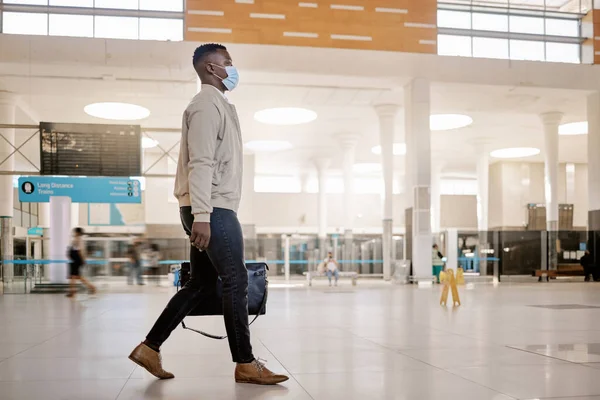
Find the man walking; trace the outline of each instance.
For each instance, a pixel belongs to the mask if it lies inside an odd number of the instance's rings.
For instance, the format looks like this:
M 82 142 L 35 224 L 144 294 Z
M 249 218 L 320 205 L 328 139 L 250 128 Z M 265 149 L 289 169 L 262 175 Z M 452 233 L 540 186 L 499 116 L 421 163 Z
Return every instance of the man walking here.
M 142 343 L 133 350 L 129 358 L 159 379 L 170 379 L 175 376 L 163 369 L 160 354 L 160 347 L 187 314 L 201 302 L 213 297 L 218 277 L 223 281 L 223 310 L 229 345 L 233 360 L 237 364 L 235 370 L 235 382 L 258 384 L 276 384 L 288 380 L 287 376 L 274 374 L 254 357 L 251 346 L 248 316 L 248 277 L 244 259 L 244 245 L 241 227 L 236 215 L 241 195 L 243 156 L 243 145 L 237 111 L 224 95 L 224 91 L 231 91 L 237 86 L 239 78 L 238 73 L 226 48 L 217 44 L 205 44 L 196 49 L 193 58 L 193 65 L 202 83 L 201 91 L 192 100 L 184 113 L 181 143 L 175 186 L 175 193 L 180 205 L 181 221 L 192 245 L 190 257 L 191 265 L 191 277 L 187 284 L 172 298 Z

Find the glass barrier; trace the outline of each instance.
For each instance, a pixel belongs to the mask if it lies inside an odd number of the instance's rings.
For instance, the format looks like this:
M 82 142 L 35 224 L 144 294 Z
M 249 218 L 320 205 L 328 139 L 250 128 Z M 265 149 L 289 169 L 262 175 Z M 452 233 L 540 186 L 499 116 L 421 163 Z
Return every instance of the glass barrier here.
M 536 270 L 555 269 L 559 271 L 565 271 L 569 270 L 576 274 L 581 268 L 581 276 L 583 271 L 579 263 L 586 249 L 590 248 L 587 231 L 560 231 L 556 232 L 540 231 L 506 231 L 468 232 L 460 231 L 458 235 L 458 265 L 468 272 L 483 275 L 533 275 Z

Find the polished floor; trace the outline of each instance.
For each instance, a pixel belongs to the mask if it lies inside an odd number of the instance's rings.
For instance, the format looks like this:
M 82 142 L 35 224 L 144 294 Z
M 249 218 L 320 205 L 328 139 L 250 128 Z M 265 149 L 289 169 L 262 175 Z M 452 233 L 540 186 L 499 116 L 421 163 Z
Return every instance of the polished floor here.
M 546 399 L 600 400 L 600 284 L 550 283 L 479 285 L 470 290 L 461 287 L 462 306 L 456 309 L 439 307 L 439 287 L 428 289 L 360 281 L 356 288 L 345 282 L 338 288 L 328 288 L 321 281 L 314 287 L 271 288 L 268 315 L 260 318 L 252 328 L 254 351 L 273 370 L 290 374 L 291 380 L 278 387 L 259 387 L 233 383 L 233 369 L 226 342 L 211 340 L 178 328 L 163 348 L 164 366 L 177 376 L 172 381 L 158 381 L 126 359 L 129 352 L 142 338 L 172 293 L 172 288 L 112 286 L 95 298 L 80 297 L 74 301 L 59 295 L 0 295 L 0 400 L 159 399 L 291 399 L 348 400 L 352 399 L 461 400 Z M 219 334 L 224 332 L 221 318 L 188 318 L 189 325 Z

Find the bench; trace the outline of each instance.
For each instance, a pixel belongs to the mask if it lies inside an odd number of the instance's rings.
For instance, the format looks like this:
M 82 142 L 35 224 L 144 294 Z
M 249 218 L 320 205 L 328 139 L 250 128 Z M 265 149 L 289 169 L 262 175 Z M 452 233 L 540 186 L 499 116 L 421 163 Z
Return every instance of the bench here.
M 312 286 L 312 280 L 316 278 L 320 278 L 327 277 L 327 275 L 325 272 L 321 273 L 316 271 L 312 271 L 310 272 L 305 272 L 304 275 L 306 276 L 308 283 L 309 286 Z M 355 286 L 357 285 L 358 276 L 358 272 L 343 272 L 339 271 L 339 277 L 342 278 L 348 278 L 352 279 L 352 285 Z
M 554 270 L 544 270 L 540 269 L 534 270 L 533 276 L 539 277 L 540 283 L 545 275 L 548 282 L 550 278 L 555 278 L 561 276 L 565 277 L 582 276 L 584 275 L 584 271 L 582 266 L 578 264 L 565 264 L 561 265 L 558 265 L 558 269 Z

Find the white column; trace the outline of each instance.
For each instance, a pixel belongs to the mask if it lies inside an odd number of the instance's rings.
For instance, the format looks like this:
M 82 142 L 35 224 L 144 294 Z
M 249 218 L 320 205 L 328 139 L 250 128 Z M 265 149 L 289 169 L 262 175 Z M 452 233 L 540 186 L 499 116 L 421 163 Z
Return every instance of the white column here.
M 546 211 L 546 218 L 548 234 L 548 269 L 553 270 L 557 269 L 558 260 L 556 247 L 559 215 L 558 206 L 558 179 L 559 133 L 559 127 L 563 114 L 558 112 L 544 113 L 540 116 L 543 124 L 545 151 L 545 189 Z
M 285 280 L 288 281 L 290 280 L 290 235 L 284 235 L 284 272 Z
M 355 213 L 354 173 L 353 168 L 355 161 L 356 146 L 359 136 L 355 134 L 341 134 L 336 137 L 342 149 L 343 157 L 343 168 L 344 190 L 344 228 L 345 232 L 352 231 L 354 227 Z
M 558 112 L 544 113 L 540 116 L 543 124 L 544 133 L 545 155 L 545 191 L 546 211 L 547 229 L 550 231 L 556 231 L 558 227 L 558 161 L 559 149 L 558 144 L 559 136 L 558 132 L 560 123 L 564 114 Z
M 437 234 L 441 233 L 441 182 L 442 164 L 436 161 L 432 161 L 431 189 L 431 227 L 432 233 Z
M 344 244 L 342 258 L 344 260 L 351 260 L 353 251 L 353 232 L 355 221 L 355 202 L 354 179 L 354 174 L 353 167 L 355 163 L 356 155 L 356 146 L 359 138 L 358 134 L 347 133 L 336 136 L 343 152 L 343 168 L 344 190 Z M 344 270 L 354 270 L 353 266 L 348 264 L 343 264 Z M 337 238 L 334 243 L 338 245 Z
M 382 253 L 383 265 L 383 274 L 385 280 L 391 280 L 391 270 L 393 223 L 393 190 L 394 168 L 394 159 L 393 148 L 395 137 L 395 122 L 398 110 L 397 104 L 383 104 L 374 106 L 379 119 L 380 144 L 382 149 L 381 155 L 384 184 L 383 219 Z
M 412 237 L 412 256 L 413 274 L 416 280 L 431 280 L 432 272 L 432 261 L 431 204 L 431 143 L 430 120 L 430 84 L 428 80 L 420 78 L 416 78 L 405 87 L 405 118 L 407 142 L 407 155 L 409 155 L 410 164 L 406 169 L 411 175 L 412 191 L 408 191 L 412 197 L 413 210 Z
M 587 139 L 588 163 L 588 200 L 589 204 L 588 223 L 588 229 L 591 231 L 600 231 L 600 137 L 600 92 L 596 91 L 588 96 L 587 101 L 587 109 L 588 131 Z
M 71 234 L 71 201 L 70 197 L 50 197 L 50 259 L 55 260 L 65 260 L 67 256 L 67 250 L 70 244 Z M 50 272 L 49 277 L 51 283 L 67 283 L 67 264 L 59 264 L 51 264 L 49 267 Z
M 13 174 L 8 175 L 0 175 L 0 254 L 2 259 L 12 260 L 14 254 L 13 235 L 14 190 L 13 185 Z M 13 146 L 15 142 L 15 130 L 11 128 L 1 128 L 0 133 L 4 138 L 0 137 L 0 171 L 14 171 L 14 155 L 8 157 L 14 150 Z M 0 124 L 15 124 L 16 105 L 18 97 L 11 92 L 0 91 Z M 3 269 L 4 281 L 12 281 L 14 274 L 14 264 L 5 264 Z
M 319 190 L 318 197 L 318 236 L 320 244 L 320 248 L 321 258 L 324 258 L 327 251 L 326 247 L 327 231 L 327 192 L 326 188 L 327 180 L 327 170 L 331 163 L 331 159 L 323 157 L 314 159 L 314 161 L 318 174 L 318 186 Z
M 477 164 L 477 177 L 478 181 L 477 204 L 478 232 L 487 232 L 489 228 L 489 219 L 488 215 L 489 205 L 489 154 L 486 148 L 482 148 Z

